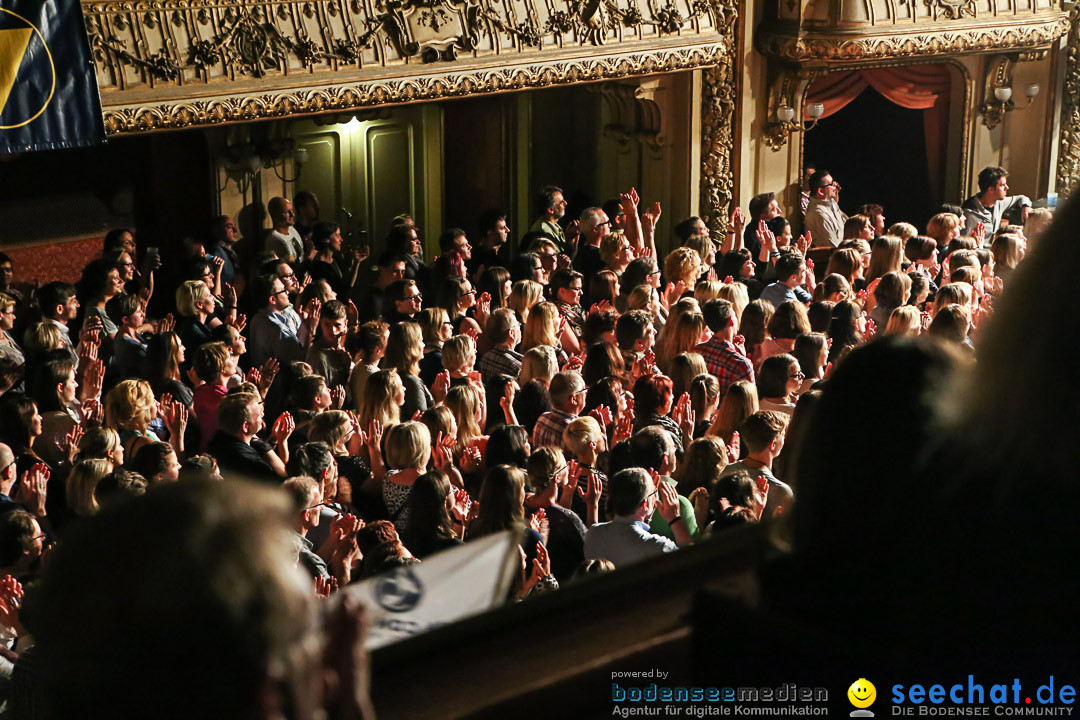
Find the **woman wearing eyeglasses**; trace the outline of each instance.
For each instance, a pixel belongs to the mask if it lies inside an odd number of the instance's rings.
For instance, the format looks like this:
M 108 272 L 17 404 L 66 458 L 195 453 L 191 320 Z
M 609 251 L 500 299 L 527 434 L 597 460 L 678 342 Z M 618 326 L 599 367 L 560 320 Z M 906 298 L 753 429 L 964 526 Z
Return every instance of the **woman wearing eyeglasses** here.
M 478 335 L 484 331 L 477 322 L 467 314 L 476 304 L 476 292 L 470 281 L 463 277 L 448 277 L 440 285 L 435 305 L 446 310 L 454 330 L 454 334 L 466 333 L 470 329 L 475 330 Z
M 798 392 L 805 377 L 795 357 L 789 354 L 782 354 L 767 358 L 763 361 L 757 380 L 760 410 L 781 412 L 791 416 L 794 411 Z

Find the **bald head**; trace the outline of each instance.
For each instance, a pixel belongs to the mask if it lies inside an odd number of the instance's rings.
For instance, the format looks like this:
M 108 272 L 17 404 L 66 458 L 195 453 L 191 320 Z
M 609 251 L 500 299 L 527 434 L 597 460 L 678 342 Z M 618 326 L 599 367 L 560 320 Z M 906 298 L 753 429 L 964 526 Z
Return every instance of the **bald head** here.
M 292 202 L 285 198 L 281 197 L 274 197 L 267 203 L 267 210 L 271 218 L 273 226 L 277 229 L 284 227 L 291 226 L 294 221 L 294 212 Z
M 10 447 L 6 444 L 0 443 L 0 494 L 9 495 L 17 475 L 17 469 L 15 465 L 15 457 Z

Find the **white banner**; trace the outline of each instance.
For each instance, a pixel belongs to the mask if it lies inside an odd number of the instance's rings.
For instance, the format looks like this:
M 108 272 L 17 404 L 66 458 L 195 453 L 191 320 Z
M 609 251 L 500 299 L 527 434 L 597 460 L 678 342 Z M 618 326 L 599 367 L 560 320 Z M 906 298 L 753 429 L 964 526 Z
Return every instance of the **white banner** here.
M 419 563 L 398 568 L 350 587 L 345 591 L 365 602 L 371 622 L 366 645 L 368 649 L 374 649 L 491 609 L 500 605 L 508 592 L 513 574 L 520 571 L 520 558 L 517 540 L 513 532 L 506 531 L 469 542 L 459 548 L 438 553 Z

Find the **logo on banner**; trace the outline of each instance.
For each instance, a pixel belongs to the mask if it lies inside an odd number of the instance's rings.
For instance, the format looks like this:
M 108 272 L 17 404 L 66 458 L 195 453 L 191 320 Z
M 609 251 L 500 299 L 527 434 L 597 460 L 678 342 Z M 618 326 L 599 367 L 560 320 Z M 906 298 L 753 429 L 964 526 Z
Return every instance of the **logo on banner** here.
M 39 117 L 51 103 L 56 89 L 56 71 L 51 52 L 39 28 L 24 17 L 8 9 L 0 8 L 0 119 L 0 130 L 8 130 L 23 127 Z M 28 118 L 3 118 L 3 113 L 21 67 L 28 56 L 35 62 L 43 66 L 47 60 L 50 80 L 48 91 L 41 87 L 41 106 Z M 45 53 L 28 53 L 35 35 L 40 42 Z
M 412 610 L 421 600 L 423 593 L 423 586 L 419 579 L 409 566 L 397 568 L 383 577 L 376 580 L 374 591 L 375 599 L 381 607 L 390 612 L 400 613 Z

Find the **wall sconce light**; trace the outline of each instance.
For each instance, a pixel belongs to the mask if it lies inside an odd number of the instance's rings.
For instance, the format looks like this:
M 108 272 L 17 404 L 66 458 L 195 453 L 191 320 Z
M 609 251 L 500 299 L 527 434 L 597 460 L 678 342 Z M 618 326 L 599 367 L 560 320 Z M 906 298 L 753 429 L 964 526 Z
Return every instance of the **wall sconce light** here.
M 1006 113 L 1016 110 L 1021 110 L 1029 107 L 1042 88 L 1036 83 L 1026 83 L 1023 88 L 1023 94 L 1027 101 L 1023 106 L 1017 105 L 1013 98 L 1014 94 L 1012 86 L 1012 70 L 1015 62 L 1028 59 L 1026 55 L 1017 56 L 1001 56 L 991 64 L 988 70 L 985 83 L 984 101 L 980 110 L 983 117 L 983 123 L 988 129 L 992 129 L 1002 122 Z
M 774 150 L 778 150 L 786 143 L 788 135 L 802 131 L 808 131 L 816 127 L 819 119 L 823 116 L 825 109 L 823 103 L 812 103 L 806 106 L 806 114 L 810 119 L 809 123 L 805 125 L 805 121 L 795 122 L 796 109 L 784 102 L 775 110 L 776 121 L 767 123 L 764 129 L 767 145 Z

